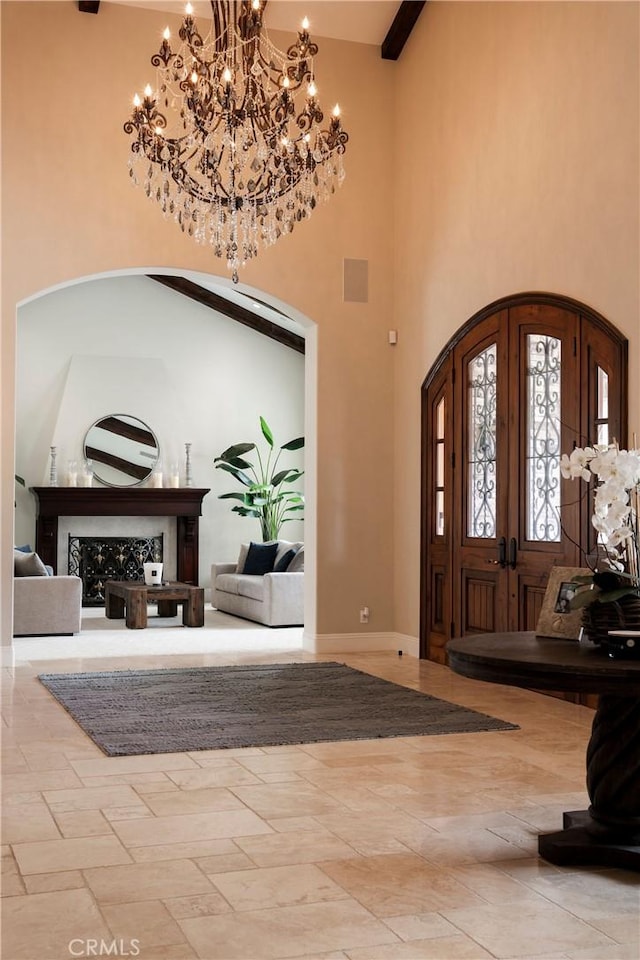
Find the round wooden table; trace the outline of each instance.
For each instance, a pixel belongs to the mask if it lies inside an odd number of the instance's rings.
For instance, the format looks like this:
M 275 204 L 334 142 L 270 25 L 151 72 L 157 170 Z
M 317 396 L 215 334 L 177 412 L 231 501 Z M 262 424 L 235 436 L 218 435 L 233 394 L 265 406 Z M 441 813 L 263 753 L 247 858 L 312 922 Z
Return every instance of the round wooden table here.
M 543 858 L 555 864 L 612 866 L 640 870 L 640 660 L 612 659 L 601 649 L 590 643 L 537 637 L 533 632 L 508 632 L 504 633 L 472 635 L 451 640 L 447 645 L 448 664 L 455 672 L 474 679 L 531 689 L 591 693 L 600 694 L 586 757 L 586 780 L 590 806 L 588 810 L 567 812 L 563 815 L 563 830 L 539 836 L 538 850 Z

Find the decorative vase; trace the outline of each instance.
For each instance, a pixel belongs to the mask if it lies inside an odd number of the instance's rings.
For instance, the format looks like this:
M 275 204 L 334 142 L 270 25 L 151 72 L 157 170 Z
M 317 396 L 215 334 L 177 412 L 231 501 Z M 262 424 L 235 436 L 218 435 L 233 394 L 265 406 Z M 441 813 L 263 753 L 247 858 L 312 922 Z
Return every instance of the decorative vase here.
M 623 639 L 609 636 L 609 631 L 640 631 L 640 596 L 628 595 L 610 603 L 593 602 L 584 608 L 582 622 L 586 634 L 589 640 L 611 656 L 619 658 L 638 658 L 640 654 L 640 643 L 626 644 Z

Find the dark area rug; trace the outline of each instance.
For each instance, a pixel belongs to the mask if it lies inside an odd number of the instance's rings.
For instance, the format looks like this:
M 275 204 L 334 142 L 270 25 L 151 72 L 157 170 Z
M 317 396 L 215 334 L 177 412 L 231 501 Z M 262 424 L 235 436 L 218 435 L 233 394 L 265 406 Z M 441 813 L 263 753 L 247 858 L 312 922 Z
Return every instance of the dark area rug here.
M 120 756 L 345 740 L 508 730 L 518 726 L 333 662 L 318 662 L 42 675 L 38 678 L 107 756 Z

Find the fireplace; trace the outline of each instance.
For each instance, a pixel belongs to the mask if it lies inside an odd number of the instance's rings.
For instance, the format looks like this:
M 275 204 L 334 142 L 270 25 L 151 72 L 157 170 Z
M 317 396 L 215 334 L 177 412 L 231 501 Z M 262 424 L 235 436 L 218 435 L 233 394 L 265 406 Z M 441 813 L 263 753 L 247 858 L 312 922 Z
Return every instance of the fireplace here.
M 143 577 L 143 563 L 148 562 L 163 562 L 163 535 L 152 537 L 133 537 L 129 536 L 113 537 L 87 537 L 68 535 L 68 573 L 82 578 L 82 605 L 88 607 L 105 606 L 105 585 L 108 580 L 142 581 Z
M 176 577 L 179 581 L 198 585 L 199 569 L 199 518 L 202 512 L 202 501 L 210 489 L 189 487 L 179 488 L 111 488 L 33 487 L 32 491 L 37 499 L 38 507 L 36 527 L 36 550 L 45 563 L 58 570 L 59 518 L 134 517 L 140 518 L 159 517 L 173 517 L 176 523 L 176 546 L 175 563 Z M 134 529 L 134 533 L 142 532 Z

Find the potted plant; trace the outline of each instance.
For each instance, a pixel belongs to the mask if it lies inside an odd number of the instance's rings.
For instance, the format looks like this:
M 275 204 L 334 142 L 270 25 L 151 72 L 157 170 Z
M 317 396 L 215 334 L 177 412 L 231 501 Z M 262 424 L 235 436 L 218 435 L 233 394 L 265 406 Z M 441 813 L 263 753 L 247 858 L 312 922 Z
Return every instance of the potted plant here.
M 564 454 L 561 461 L 561 472 L 566 479 L 582 478 L 586 483 L 596 479 L 592 523 L 598 534 L 598 554 L 590 575 L 574 578 L 580 585 L 571 603 L 571 608 L 583 608 L 583 625 L 592 641 L 612 648 L 608 630 L 640 631 L 640 450 L 621 450 L 616 443 L 575 449 L 570 455 Z M 625 655 L 637 656 L 640 649 L 640 632 L 637 641 L 632 637 L 627 637 Z
M 214 459 L 215 467 L 227 471 L 244 486 L 245 490 L 220 494 L 219 499 L 231 499 L 239 501 L 231 510 L 242 516 L 257 518 L 260 522 L 263 541 L 277 540 L 282 524 L 297 517 L 288 514 L 296 514 L 304 510 L 304 497 L 299 491 L 284 487 L 300 478 L 304 472 L 295 468 L 277 469 L 282 452 L 299 450 L 305 445 L 303 436 L 276 447 L 272 432 L 264 418 L 260 415 L 261 430 L 268 448 L 262 454 L 256 443 L 246 442 L 232 445 Z M 255 450 L 256 463 L 251 462 L 245 455 Z

